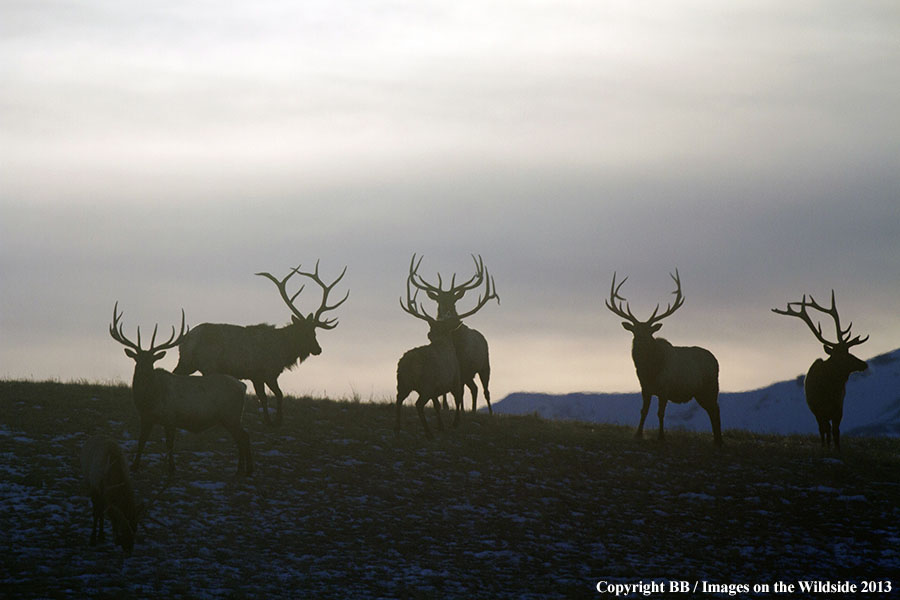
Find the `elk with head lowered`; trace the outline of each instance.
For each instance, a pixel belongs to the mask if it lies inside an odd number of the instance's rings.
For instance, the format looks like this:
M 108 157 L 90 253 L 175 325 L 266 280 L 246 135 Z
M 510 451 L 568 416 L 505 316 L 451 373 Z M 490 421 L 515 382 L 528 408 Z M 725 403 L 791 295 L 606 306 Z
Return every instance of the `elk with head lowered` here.
M 149 349 L 141 349 L 140 327 L 137 331 L 137 343 L 130 341 L 123 333 L 116 302 L 109 331 L 112 338 L 124 346 L 126 355 L 135 361 L 132 389 L 134 400 L 140 419 L 140 432 L 137 451 L 130 469 L 137 471 L 145 444 L 156 423 L 165 429 L 169 475 L 174 472 L 175 466 L 173 453 L 175 429 L 182 428 L 196 433 L 204 431 L 218 424 L 223 426 L 234 438 L 238 451 L 238 473 L 252 474 L 252 464 L 249 436 L 241 424 L 246 388 L 245 384 L 228 375 L 214 374 L 199 376 L 176 375 L 163 369 L 154 369 L 153 365 L 165 355 L 165 351 L 178 345 L 187 332 L 183 309 L 181 327 L 176 337 L 175 327 L 168 341 L 155 345 L 157 329 L 155 325 Z
M 271 280 L 276 286 L 283 300 L 292 313 L 292 322 L 284 327 L 261 324 L 248 326 L 214 323 L 201 323 L 185 336 L 179 347 L 179 362 L 173 372 L 177 374 L 188 374 L 199 370 L 202 374 L 221 373 L 252 381 L 266 423 L 270 424 L 265 387 L 267 386 L 277 399 L 276 425 L 283 422 L 283 394 L 276 381 L 283 370 L 292 368 L 312 355 L 317 357 L 322 351 L 316 337 L 316 329 L 332 330 L 337 326 L 337 319 L 322 319 L 323 314 L 338 307 L 347 300 L 350 291 L 334 305 L 327 305 L 329 294 L 346 273 L 346 267 L 331 284 L 326 284 L 319 276 L 319 261 L 313 273 L 300 271 L 298 266 L 280 280 L 267 272 L 255 273 Z M 291 296 L 285 289 L 289 279 L 296 274 L 311 279 L 323 289 L 323 295 L 320 306 L 314 313 L 304 316 L 294 303 L 304 286 Z
M 454 272 L 448 291 L 444 290 L 441 275 L 438 273 L 438 284 L 434 285 L 426 281 L 417 273 L 423 257 L 417 261 L 414 253 L 410 266 L 409 280 L 417 289 L 425 292 L 429 298 L 437 303 L 437 319 L 442 321 L 457 322 L 459 326 L 453 327 L 452 337 L 459 364 L 461 381 L 470 391 L 472 398 L 472 412 L 476 410 L 478 391 L 475 381 L 475 374 L 480 378 L 489 413 L 492 414 L 489 389 L 490 371 L 489 351 L 487 341 L 479 331 L 465 325 L 462 320 L 472 315 L 479 310 L 492 298 L 500 302 L 493 279 L 488 273 L 481 256 L 472 255 L 475 266 L 475 274 L 468 280 L 458 285 L 455 284 L 456 276 Z M 474 308 L 461 314 L 457 312 L 456 303 L 462 299 L 467 292 L 479 288 L 484 283 L 486 291 L 478 300 Z M 446 408 L 446 395 L 443 402 Z
M 403 354 L 397 365 L 396 431 L 400 432 L 402 421 L 402 403 L 411 392 L 417 391 L 416 408 L 427 438 L 433 438 L 424 414 L 424 407 L 430 399 L 435 407 L 438 423 L 438 430 L 443 430 L 440 407 L 438 399 L 441 395 L 449 393 L 454 397 L 456 408 L 453 425 L 458 426 L 462 404 L 463 391 L 459 365 L 452 337 L 453 330 L 461 324 L 456 320 L 440 320 L 432 317 L 418 305 L 416 299 L 418 292 L 411 292 L 412 269 L 407 281 L 407 293 L 406 304 L 400 299 L 401 308 L 410 315 L 429 323 L 429 344 L 411 349 Z
M 98 436 L 88 440 L 83 447 L 80 457 L 82 472 L 88 493 L 91 499 L 93 517 L 90 544 L 94 545 L 105 538 L 104 519 L 108 515 L 111 522 L 115 543 L 121 546 L 126 555 L 130 555 L 133 549 L 136 531 L 142 510 L 136 502 L 125 459 L 118 445 L 112 439 Z
M 853 372 L 865 371 L 868 367 L 866 362 L 849 353 L 850 348 L 868 340 L 869 336 L 850 338 L 852 322 L 846 329 L 842 328 L 835 302 L 834 290 L 832 290 L 831 307 L 827 309 L 821 306 L 810 296 L 808 302 L 805 294 L 800 302 L 789 302 L 784 310 L 772 309 L 776 314 L 797 317 L 806 323 L 829 356 L 826 360 L 816 359 L 809 369 L 804 382 L 804 388 L 807 404 L 817 420 L 822 445 L 830 447 L 833 435 L 835 448 L 840 451 L 840 435 L 839 428 L 843 413 L 843 407 L 847 381 Z M 822 332 L 821 322 L 815 326 L 806 308 L 811 308 L 831 316 L 835 324 L 837 341 L 833 342 L 826 339 Z
M 674 346 L 665 339 L 652 337 L 663 325 L 659 322 L 673 313 L 684 304 L 677 268 L 675 274 L 670 276 L 676 282 L 675 299 L 660 315 L 658 303 L 649 319 L 641 321 L 632 314 L 627 301 L 619 292 L 627 277 L 617 285 L 614 273 L 610 292 L 610 296 L 606 303 L 607 308 L 618 316 L 627 319 L 621 325 L 633 334 L 632 357 L 641 387 L 642 400 L 641 417 L 635 437 L 641 437 L 653 394 L 658 397 L 659 438 L 664 439 L 664 414 L 668 402 L 687 403 L 694 397 L 709 416 L 716 446 L 722 444 L 720 416 L 718 401 L 718 363 L 713 354 L 704 348 Z

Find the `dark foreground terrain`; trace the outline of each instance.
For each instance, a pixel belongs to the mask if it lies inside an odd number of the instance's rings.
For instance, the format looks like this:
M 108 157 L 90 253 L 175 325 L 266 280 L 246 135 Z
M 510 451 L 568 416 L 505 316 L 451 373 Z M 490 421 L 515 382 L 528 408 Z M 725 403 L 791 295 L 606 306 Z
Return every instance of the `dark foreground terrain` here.
M 812 437 L 778 437 L 726 432 L 724 450 L 715 450 L 710 435 L 671 431 L 666 441 L 632 439 L 630 429 L 509 416 L 465 415 L 460 428 L 426 441 L 412 408 L 406 409 L 403 433 L 394 435 L 394 409 L 389 405 L 289 398 L 282 428 L 265 429 L 248 397 L 244 422 L 250 431 L 257 472 L 250 478 L 235 478 L 236 449 L 225 431 L 177 435 L 175 480 L 160 495 L 140 528 L 133 557 L 126 559 L 112 543 L 89 547 L 90 508 L 78 471 L 78 452 L 89 435 L 104 433 L 117 439 L 131 457 L 139 422 L 127 387 L 0 381 L 0 596 L 59 598 L 599 598 L 596 582 L 626 583 L 671 580 L 751 585 L 802 580 L 884 581 L 900 571 L 900 440 L 847 438 L 842 455 L 823 452 Z M 144 469 L 134 477 L 138 495 L 152 498 L 165 482 L 163 433 L 158 428 L 148 444 Z

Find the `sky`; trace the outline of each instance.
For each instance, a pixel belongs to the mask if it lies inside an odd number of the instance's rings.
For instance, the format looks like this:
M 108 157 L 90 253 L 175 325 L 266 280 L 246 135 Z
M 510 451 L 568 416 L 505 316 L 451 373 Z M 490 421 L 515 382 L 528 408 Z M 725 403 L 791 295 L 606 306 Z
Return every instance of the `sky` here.
M 809 292 L 824 304 L 834 288 L 842 321 L 871 339 L 854 352 L 863 359 L 900 347 L 900 9 L 896 2 L 630 1 L 260 1 L 251 3 L 4 0 L 0 22 L 0 377 L 129 382 L 134 364 L 107 332 L 117 300 L 126 334 L 177 325 L 183 307 L 188 323 L 287 324 L 291 316 L 271 282 L 253 274 L 265 270 L 281 277 L 299 263 L 329 279 L 348 268 L 334 295 L 350 292 L 335 329 L 317 334 L 323 352 L 279 378 L 285 392 L 380 401 L 394 397 L 396 362 L 406 350 L 426 343 L 427 326 L 400 310 L 410 258 L 418 252 L 426 278 L 472 275 L 472 254 L 481 254 L 501 296 L 467 320 L 490 342 L 493 400 L 513 392 L 633 391 L 639 389 L 630 355 L 631 336 L 604 304 L 614 272 L 630 278 L 621 291 L 639 318 L 672 299 L 670 272 L 678 268 L 686 301 L 658 333 L 678 345 L 702 345 L 718 357 L 722 390 L 755 389 L 805 372 L 823 350 L 802 322 L 770 312 Z M 303 312 L 315 311 L 321 296 L 309 285 L 296 302 Z M 171 370 L 178 359 L 173 349 L 157 365 Z

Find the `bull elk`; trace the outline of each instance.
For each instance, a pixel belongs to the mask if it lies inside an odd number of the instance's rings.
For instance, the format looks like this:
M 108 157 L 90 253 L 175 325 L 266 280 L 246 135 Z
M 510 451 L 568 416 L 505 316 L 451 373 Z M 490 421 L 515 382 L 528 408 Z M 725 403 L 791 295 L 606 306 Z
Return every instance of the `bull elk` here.
M 693 397 L 709 416 L 716 446 L 722 444 L 720 413 L 718 403 L 718 363 L 713 354 L 704 348 L 674 346 L 663 338 L 654 338 L 653 334 L 662 327 L 660 321 L 674 313 L 684 302 L 677 268 L 675 274 L 669 274 L 676 283 L 675 300 L 660 315 L 658 303 L 649 319 L 642 321 L 633 315 L 626 300 L 619 292 L 627 277 L 617 284 L 615 272 L 606 306 L 614 314 L 627 320 L 621 325 L 633 334 L 632 356 L 641 388 L 642 399 L 641 418 L 635 435 L 639 438 L 643 436 L 643 429 L 653 394 L 658 398 L 659 439 L 664 439 L 664 414 L 668 402 L 688 403 Z
M 187 332 L 183 312 L 180 330 L 177 335 L 173 325 L 171 338 L 159 345 L 155 343 L 157 329 L 155 325 L 148 350 L 141 348 L 140 327 L 137 331 L 137 342 L 133 342 L 124 335 L 116 302 L 109 331 L 113 339 L 126 347 L 125 354 L 136 362 L 131 389 L 140 420 L 140 432 L 137 451 L 131 467 L 133 471 L 139 469 L 141 455 L 146 442 L 155 425 L 163 425 L 166 437 L 168 472 L 173 474 L 175 466 L 173 453 L 175 430 L 181 428 L 194 432 L 202 432 L 218 424 L 228 431 L 234 439 L 238 450 L 238 473 L 252 474 L 252 463 L 248 433 L 241 426 L 246 385 L 229 375 L 214 374 L 199 376 L 176 375 L 163 369 L 154 369 L 153 365 L 165 355 L 165 350 L 178 346 Z
M 829 356 L 826 360 L 816 359 L 808 370 L 804 383 L 806 402 L 817 421 L 822 445 L 830 447 L 833 435 L 835 448 L 840 451 L 840 435 L 839 428 L 843 413 L 843 407 L 847 382 L 851 373 L 864 371 L 868 368 L 867 363 L 848 352 L 851 348 L 868 340 L 869 336 L 850 338 L 852 323 L 844 330 L 841 325 L 835 302 L 834 290 L 832 290 L 831 307 L 827 309 L 818 304 L 812 297 L 803 296 L 801 302 L 789 302 L 785 309 L 771 309 L 777 314 L 800 318 L 809 328 Z M 815 324 L 806 309 L 811 308 L 831 316 L 835 325 L 837 341 L 833 342 L 824 337 L 821 323 Z
M 472 397 L 472 412 L 476 410 L 478 391 L 475 381 L 476 373 L 480 378 L 489 413 L 492 414 L 489 389 L 490 369 L 489 351 L 487 341 L 479 331 L 465 325 L 462 320 L 472 315 L 482 308 L 489 300 L 495 299 L 500 302 L 493 279 L 488 273 L 481 256 L 472 256 L 475 266 L 475 275 L 457 286 L 455 272 L 448 290 L 443 290 L 443 281 L 439 273 L 437 286 L 428 282 L 417 273 L 423 257 L 417 261 L 414 253 L 410 266 L 409 279 L 416 288 L 425 292 L 429 298 L 437 303 L 437 319 L 458 322 L 458 326 L 453 329 L 452 337 L 459 364 L 462 383 L 469 389 Z M 456 303 L 462 299 L 467 292 L 480 288 L 484 283 L 486 292 L 480 296 L 474 308 L 461 314 L 457 312 Z M 446 408 L 446 396 L 444 396 L 444 405 Z
M 424 414 L 424 407 L 431 399 L 436 411 L 439 431 L 444 429 L 438 399 L 441 395 L 449 393 L 455 398 L 456 410 L 453 425 L 458 426 L 462 404 L 462 385 L 459 365 L 452 337 L 453 329 L 459 326 L 459 321 L 439 320 L 431 316 L 417 304 L 417 291 L 413 294 L 411 290 L 412 272 L 407 280 L 407 296 L 405 305 L 401 297 L 400 303 L 403 310 L 414 317 L 426 321 L 429 325 L 429 344 L 411 349 L 403 354 L 397 365 L 396 431 L 400 432 L 402 420 L 402 404 L 412 391 L 419 393 L 415 405 L 427 438 L 433 438 Z
M 277 400 L 276 425 L 283 422 L 283 394 L 277 382 L 279 375 L 286 369 L 290 369 L 312 356 L 318 356 L 322 351 L 316 337 L 316 329 L 332 330 L 337 326 L 337 319 L 322 319 L 323 313 L 336 309 L 347 300 L 350 291 L 334 305 L 327 305 L 329 294 L 346 273 L 346 267 L 331 284 L 327 284 L 319 277 L 319 264 L 317 260 L 314 273 L 300 271 L 300 266 L 294 268 L 281 280 L 267 272 L 255 273 L 272 281 L 276 286 L 283 300 L 292 313 L 291 323 L 283 328 L 262 324 L 247 326 L 213 323 L 202 323 L 189 332 L 179 346 L 179 361 L 173 373 L 185 375 L 198 371 L 204 374 L 218 373 L 252 381 L 266 424 L 271 424 L 265 389 L 266 385 Z M 323 296 L 319 308 L 305 317 L 295 305 L 295 300 L 303 290 L 304 286 L 291 296 L 286 289 L 289 279 L 296 274 L 309 278 L 322 288 Z
M 132 485 L 121 449 L 112 439 L 97 436 L 88 440 L 83 447 L 80 457 L 82 473 L 91 500 L 93 517 L 90 544 L 105 540 L 104 519 L 108 515 L 112 525 L 114 542 L 121 546 L 126 555 L 130 556 L 134 548 L 135 535 L 142 510 L 136 502 Z

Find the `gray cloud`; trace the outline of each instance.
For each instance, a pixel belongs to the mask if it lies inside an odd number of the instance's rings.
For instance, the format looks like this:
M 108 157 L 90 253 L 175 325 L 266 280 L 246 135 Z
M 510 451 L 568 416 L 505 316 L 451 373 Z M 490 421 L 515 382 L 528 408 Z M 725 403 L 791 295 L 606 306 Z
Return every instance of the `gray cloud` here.
M 897 22 L 900 16 L 886 3 L 848 12 L 842 3 L 818 5 L 679 3 L 668 10 L 638 2 L 616 8 L 568 3 L 526 8 L 519 3 L 421 3 L 406 9 L 390 3 L 365 11 L 333 3 L 298 8 L 280 1 L 228 9 L 214 16 L 178 2 L 135 9 L 109 2 L 81 4 L 25 3 L 11 6 L 0 45 L 0 136 L 0 229 L 0 376 L 128 378 L 131 365 L 105 334 L 113 302 L 121 300 L 127 327 L 173 324 L 183 306 L 190 321 L 287 322 L 288 314 L 259 270 L 279 272 L 321 256 L 323 271 L 336 274 L 346 263 L 351 296 L 336 330 L 322 334 L 324 353 L 285 377 L 288 390 L 390 396 L 396 360 L 405 349 L 425 341 L 424 330 L 397 307 L 411 253 L 424 253 L 429 272 L 467 271 L 472 251 L 481 253 L 497 279 L 503 304 L 488 306 L 472 320 L 491 340 L 496 396 L 514 390 L 635 389 L 626 333 L 602 305 L 613 270 L 631 275 L 627 289 L 637 311 L 667 300 L 670 269 L 680 268 L 688 301 L 662 332 L 676 343 L 705 345 L 718 354 L 726 390 L 756 386 L 803 371 L 820 350 L 803 328 L 768 312 L 807 291 L 823 297 L 835 287 L 841 312 L 873 337 L 860 351 L 867 356 L 896 347 L 900 334 L 896 305 L 900 228 L 896 205 L 900 137 Z

